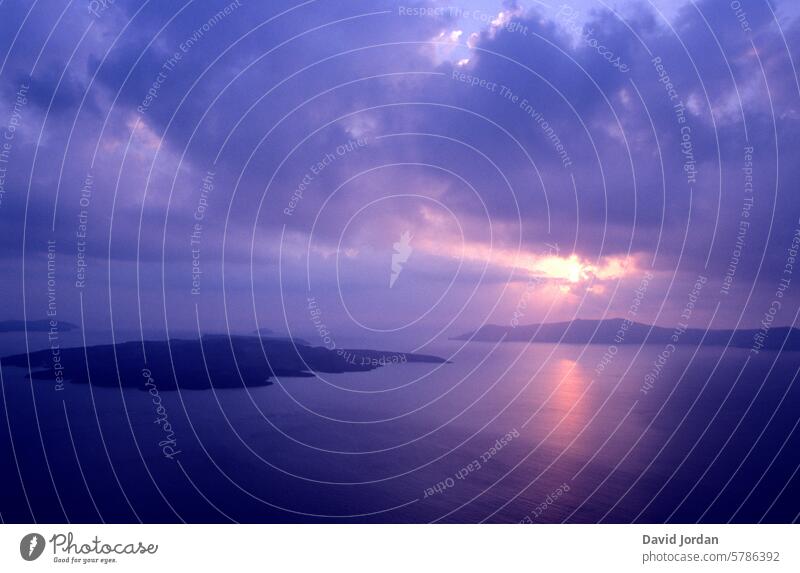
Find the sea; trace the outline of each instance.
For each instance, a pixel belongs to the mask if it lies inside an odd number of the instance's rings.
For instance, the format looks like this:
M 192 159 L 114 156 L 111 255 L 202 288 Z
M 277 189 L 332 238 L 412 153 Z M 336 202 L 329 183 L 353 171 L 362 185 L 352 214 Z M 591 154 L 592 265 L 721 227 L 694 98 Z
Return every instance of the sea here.
M 0 456 L 3 477 L 0 510 L 2 522 L 91 523 L 335 522 L 340 523 L 791 523 L 800 515 L 800 386 L 797 381 L 800 353 L 751 352 L 747 349 L 681 346 L 668 353 L 663 345 L 623 346 L 469 342 L 446 340 L 414 350 L 447 358 L 448 363 L 392 363 L 371 371 L 276 379 L 272 385 L 237 389 L 160 390 L 158 378 L 145 390 L 28 379 L 26 369 L 3 366 L 0 397 Z M 20 334 L 1 334 L 1 357 L 26 350 Z M 63 346 L 82 344 L 83 335 L 65 332 Z M 29 337 L 29 350 L 48 346 L 41 334 Z

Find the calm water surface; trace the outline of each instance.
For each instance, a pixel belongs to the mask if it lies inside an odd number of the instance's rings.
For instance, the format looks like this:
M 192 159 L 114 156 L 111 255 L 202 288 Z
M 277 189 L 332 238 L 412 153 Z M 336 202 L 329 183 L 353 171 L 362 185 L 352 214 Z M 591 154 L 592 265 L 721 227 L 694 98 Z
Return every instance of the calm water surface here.
M 13 443 L 4 433 L 0 447 L 6 473 L 0 506 L 4 521 L 106 521 L 187 521 L 586 522 L 794 521 L 800 511 L 798 484 L 800 391 L 793 383 L 800 361 L 797 353 L 749 355 L 747 350 L 683 347 L 670 356 L 646 393 L 645 380 L 663 346 L 623 347 L 598 375 L 596 368 L 607 348 L 602 346 L 500 344 L 447 342 L 424 350 L 452 359 L 447 365 L 409 364 L 389 366 L 367 373 L 325 374 L 317 378 L 282 378 L 271 386 L 238 390 L 159 392 L 160 414 L 148 392 L 70 384 L 60 393 L 51 381 L 26 381 L 24 369 L 4 368 L 1 423 L 12 428 Z M 180 453 L 168 459 L 159 444 L 170 438 Z M 169 436 L 158 418 L 169 420 Z

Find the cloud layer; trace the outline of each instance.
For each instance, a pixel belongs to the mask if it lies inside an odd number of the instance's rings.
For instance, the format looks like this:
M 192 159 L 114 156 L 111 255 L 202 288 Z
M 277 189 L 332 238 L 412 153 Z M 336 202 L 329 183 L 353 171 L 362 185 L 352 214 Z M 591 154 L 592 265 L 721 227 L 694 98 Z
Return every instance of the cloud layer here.
M 695 317 L 727 327 L 760 321 L 787 270 L 800 215 L 796 192 L 800 85 L 796 74 L 798 23 L 780 20 L 768 3 L 736 9 L 730 1 L 691 2 L 668 16 L 639 3 L 614 12 L 606 6 L 502 4 L 486 0 L 454 6 L 436 2 L 189 2 L 179 7 L 155 2 L 117 2 L 100 11 L 54 2 L 0 6 L 0 110 L 6 145 L 0 209 L 4 232 L 0 263 L 4 267 L 2 312 L 7 318 L 42 317 L 47 306 L 48 241 L 54 241 L 61 319 L 78 322 L 81 295 L 90 326 L 155 329 L 249 329 L 274 326 L 307 336 L 314 328 L 308 312 L 309 298 L 315 298 L 331 327 L 344 334 L 378 336 L 402 331 L 459 332 L 487 321 L 508 322 L 524 297 L 530 322 L 623 315 L 645 271 L 656 277 L 640 318 L 672 325 L 699 274 L 711 281 Z M 411 252 L 390 289 L 393 246 L 407 231 Z M 792 323 L 798 295 L 788 289 L 779 322 Z

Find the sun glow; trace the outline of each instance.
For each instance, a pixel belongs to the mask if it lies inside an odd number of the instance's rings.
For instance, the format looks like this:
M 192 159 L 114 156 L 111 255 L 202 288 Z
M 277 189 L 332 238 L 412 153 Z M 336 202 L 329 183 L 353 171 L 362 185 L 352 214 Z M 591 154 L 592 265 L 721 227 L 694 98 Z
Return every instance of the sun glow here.
M 552 256 L 545 257 L 535 262 L 531 271 L 538 275 L 553 279 L 560 279 L 565 280 L 571 283 L 577 283 L 584 279 L 589 277 L 588 271 L 589 267 L 581 262 L 577 255 L 573 254 L 568 257 Z
M 444 243 L 420 237 L 417 243 L 419 250 L 438 256 L 448 256 L 469 261 L 486 263 L 496 267 L 515 268 L 525 272 L 531 276 L 561 284 L 567 292 L 573 287 L 584 284 L 589 288 L 594 288 L 597 281 L 611 280 L 625 277 L 635 270 L 635 260 L 623 257 L 602 257 L 593 262 L 582 258 L 577 254 L 562 255 L 551 253 L 536 253 L 495 248 L 481 243 Z

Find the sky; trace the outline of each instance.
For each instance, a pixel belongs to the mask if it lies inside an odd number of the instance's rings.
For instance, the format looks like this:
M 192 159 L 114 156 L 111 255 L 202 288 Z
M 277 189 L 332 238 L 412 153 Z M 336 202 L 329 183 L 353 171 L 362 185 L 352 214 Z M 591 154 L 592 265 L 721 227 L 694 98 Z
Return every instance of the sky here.
M 624 316 L 669 327 L 757 327 L 768 315 L 775 324 L 794 324 L 800 298 L 793 255 L 800 223 L 798 22 L 792 2 L 748 1 L 628 2 L 371 1 L 56 2 L 0 3 L 0 267 L 0 319 L 55 317 L 96 331 L 247 332 L 263 327 L 330 346 L 354 336 L 379 342 L 402 334 L 417 342 L 464 333 L 486 323 L 507 325 Z

